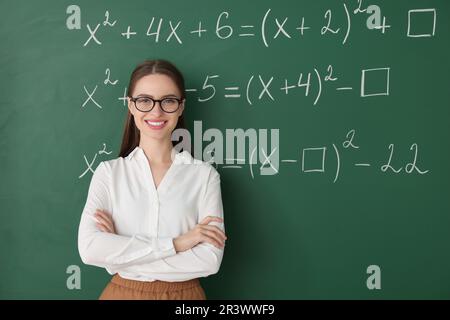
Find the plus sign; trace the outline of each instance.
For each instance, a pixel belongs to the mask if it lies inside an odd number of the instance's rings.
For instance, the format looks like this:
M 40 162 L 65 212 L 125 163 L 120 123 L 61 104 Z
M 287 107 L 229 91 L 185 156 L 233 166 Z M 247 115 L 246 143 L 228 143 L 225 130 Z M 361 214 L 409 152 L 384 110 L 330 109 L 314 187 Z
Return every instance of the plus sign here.
M 302 22 L 301 26 L 296 28 L 296 29 L 301 31 L 301 35 L 305 34 L 302 32 L 306 29 L 310 29 L 310 27 L 305 27 L 304 24 L 304 17 L 302 17 Z
M 118 100 L 122 100 L 123 102 L 124 107 L 126 105 L 127 97 L 126 93 L 127 91 L 127 87 L 125 87 L 124 91 L 123 96 L 118 98 Z
M 386 25 L 386 17 L 383 17 L 383 21 L 382 25 L 376 27 L 376 29 L 381 29 L 383 34 L 385 33 L 385 29 L 388 28 L 392 27 L 390 25 Z
M 130 26 L 128 26 L 127 31 L 128 32 L 122 33 L 122 36 L 126 36 L 127 39 L 129 39 L 131 35 L 135 35 L 137 33 L 135 32 L 131 32 L 130 30 Z
M 208 31 L 205 29 L 201 29 L 202 24 L 200 20 L 198 30 L 194 30 L 189 33 L 198 33 L 200 39 L 201 36 L 201 33 L 204 32 Z

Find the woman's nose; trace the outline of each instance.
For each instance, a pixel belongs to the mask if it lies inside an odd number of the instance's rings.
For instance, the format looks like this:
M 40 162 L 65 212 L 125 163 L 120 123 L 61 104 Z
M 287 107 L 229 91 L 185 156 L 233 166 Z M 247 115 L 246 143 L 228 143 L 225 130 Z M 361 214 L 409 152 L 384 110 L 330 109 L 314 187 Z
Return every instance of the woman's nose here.
M 152 114 L 156 116 L 161 116 L 164 112 L 161 108 L 160 102 L 155 102 L 155 104 L 153 108 L 150 112 Z

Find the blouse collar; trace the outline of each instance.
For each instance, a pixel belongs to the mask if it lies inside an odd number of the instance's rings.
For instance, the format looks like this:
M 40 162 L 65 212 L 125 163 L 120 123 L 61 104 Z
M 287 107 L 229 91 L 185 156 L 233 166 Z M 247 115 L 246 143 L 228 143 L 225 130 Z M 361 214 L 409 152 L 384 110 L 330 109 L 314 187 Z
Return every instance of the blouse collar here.
M 173 149 L 172 147 L 171 154 L 173 161 L 173 163 L 177 164 L 182 163 L 187 163 L 192 160 L 192 156 L 185 149 L 181 152 L 176 151 L 174 147 Z M 130 160 L 137 156 L 146 157 L 146 155 L 144 151 L 140 146 L 136 146 L 135 149 L 130 152 L 126 158 L 128 160 Z M 147 155 L 148 159 L 150 159 L 150 155 Z

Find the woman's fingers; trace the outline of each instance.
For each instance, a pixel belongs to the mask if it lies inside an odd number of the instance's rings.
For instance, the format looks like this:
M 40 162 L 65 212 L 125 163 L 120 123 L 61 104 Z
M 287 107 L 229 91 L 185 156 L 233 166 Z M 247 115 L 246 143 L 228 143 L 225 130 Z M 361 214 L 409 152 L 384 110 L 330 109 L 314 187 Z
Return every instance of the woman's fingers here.
M 106 216 L 106 219 L 103 215 L 96 213 L 95 216 L 99 224 L 106 228 L 108 231 L 113 229 L 111 221 Z
M 223 247 L 221 243 L 217 241 L 213 238 L 210 237 L 206 235 L 202 235 L 202 239 L 201 242 L 207 242 L 211 244 L 220 249 L 224 248 Z
M 106 218 L 103 214 L 97 213 L 95 214 L 97 215 L 95 215 L 98 221 L 101 223 L 107 224 L 111 224 L 111 222 L 109 218 L 109 217 L 106 216 Z
M 210 230 L 204 229 L 201 231 L 203 235 L 210 238 L 214 240 L 214 241 L 217 245 L 215 246 L 218 246 L 220 248 L 224 246 L 224 242 L 220 237 L 220 236 L 216 234 L 216 232 Z
M 114 223 L 111 216 L 105 212 L 98 210 L 97 210 L 95 214 L 96 219 L 100 222 L 98 223 L 104 227 L 102 230 L 105 229 L 104 231 L 115 233 Z
M 106 225 L 103 223 L 98 223 L 96 224 L 99 229 L 104 232 L 106 232 L 113 233 L 110 227 Z
M 95 214 L 104 217 L 104 218 L 112 221 L 112 216 L 108 213 L 104 211 L 100 210 L 96 210 Z
M 206 216 L 200 223 L 200 230 L 203 237 L 203 241 L 209 242 L 220 249 L 224 248 L 224 242 L 227 238 L 225 234 L 221 229 L 216 226 L 208 225 L 209 223 L 214 221 L 219 222 L 223 222 L 222 218 L 215 216 Z
M 220 237 L 224 240 L 228 239 L 227 238 L 227 236 L 225 234 L 219 227 L 215 226 L 214 226 L 205 225 L 201 227 L 215 232 L 218 233 Z
M 99 222 L 101 223 L 97 223 L 97 225 L 102 227 L 101 230 L 112 233 L 114 233 L 114 231 L 111 225 L 103 222 Z
M 113 220 L 111 215 L 106 212 L 98 210 L 97 210 L 95 214 L 98 218 L 99 215 L 104 220 L 111 222 L 109 223 L 113 223 Z

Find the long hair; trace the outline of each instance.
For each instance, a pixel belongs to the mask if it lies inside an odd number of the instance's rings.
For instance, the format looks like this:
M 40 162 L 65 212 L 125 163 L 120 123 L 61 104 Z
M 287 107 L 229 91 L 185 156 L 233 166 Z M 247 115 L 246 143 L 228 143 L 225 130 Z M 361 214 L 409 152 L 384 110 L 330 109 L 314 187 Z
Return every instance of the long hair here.
M 177 67 L 169 61 L 161 59 L 156 59 L 154 60 L 147 60 L 137 65 L 131 75 L 127 91 L 127 96 L 131 97 L 138 80 L 145 76 L 153 74 L 162 74 L 166 75 L 172 79 L 178 88 L 182 99 L 185 99 L 185 88 L 184 77 Z M 134 117 L 128 109 L 127 115 L 125 120 L 124 131 L 120 150 L 119 157 L 126 157 L 140 142 L 140 134 L 139 130 L 136 126 Z M 174 130 L 181 128 L 185 129 L 184 113 L 178 119 L 177 125 Z M 175 141 L 172 141 L 172 145 L 175 145 Z

